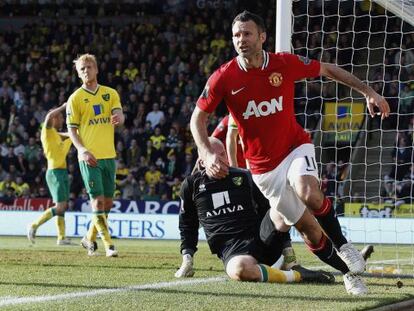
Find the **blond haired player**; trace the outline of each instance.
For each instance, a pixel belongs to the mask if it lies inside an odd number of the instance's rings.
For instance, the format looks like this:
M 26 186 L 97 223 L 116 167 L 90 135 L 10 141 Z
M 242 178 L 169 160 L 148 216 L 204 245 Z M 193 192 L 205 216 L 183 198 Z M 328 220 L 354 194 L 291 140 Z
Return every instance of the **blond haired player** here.
M 115 90 L 107 86 L 99 85 L 97 80 L 98 68 L 95 56 L 90 54 L 83 54 L 74 61 L 77 73 L 82 82 L 82 86 L 69 97 L 67 107 L 67 121 L 70 137 L 77 150 L 80 169 L 84 184 L 90 198 L 93 212 L 92 223 L 86 237 L 82 238 L 81 245 L 87 249 L 89 255 L 94 255 L 96 235 L 98 231 L 105 247 L 107 257 L 114 257 L 118 256 L 111 238 L 107 219 L 109 211 L 112 207 L 115 188 L 115 160 L 116 154 L 114 144 L 114 127 L 122 125 L 125 120 L 119 96 Z
M 46 116 L 41 132 L 41 140 L 45 156 L 47 160 L 48 166 L 46 174 L 46 180 L 55 206 L 48 209 L 34 222 L 28 226 L 27 238 L 33 243 L 35 243 L 36 232 L 39 226 L 56 216 L 57 236 L 57 245 L 67 245 L 71 244 L 70 240 L 65 238 L 65 227 L 64 214 L 67 208 L 67 202 L 69 198 L 69 183 L 66 162 L 66 157 L 69 151 L 71 145 L 71 141 L 68 137 L 68 133 L 59 133 L 58 130 L 62 128 L 64 121 L 62 113 L 66 107 L 66 102 L 63 105 L 50 111 Z

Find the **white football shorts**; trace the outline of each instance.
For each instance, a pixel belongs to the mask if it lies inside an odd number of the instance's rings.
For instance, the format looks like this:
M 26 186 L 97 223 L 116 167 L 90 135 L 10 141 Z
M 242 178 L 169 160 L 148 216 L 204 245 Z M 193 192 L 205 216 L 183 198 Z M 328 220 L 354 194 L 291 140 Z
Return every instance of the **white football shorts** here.
M 276 168 L 263 174 L 253 174 L 253 180 L 264 195 L 269 201 L 271 208 L 274 208 L 283 218 L 287 225 L 294 225 L 302 216 L 306 207 L 297 195 L 294 189 L 295 182 L 299 176 L 311 175 L 319 180 L 318 169 L 315 157 L 315 149 L 313 144 L 302 144 L 291 152 Z

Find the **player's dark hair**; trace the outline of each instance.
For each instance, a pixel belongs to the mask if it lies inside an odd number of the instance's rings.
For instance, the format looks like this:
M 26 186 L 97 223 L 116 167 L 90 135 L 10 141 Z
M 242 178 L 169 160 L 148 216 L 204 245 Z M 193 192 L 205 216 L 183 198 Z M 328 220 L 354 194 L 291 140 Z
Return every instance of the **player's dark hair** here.
M 232 23 L 232 27 L 238 21 L 243 22 L 252 21 L 256 24 L 258 28 L 261 33 L 266 31 L 265 23 L 264 22 L 263 18 L 258 15 L 257 15 L 246 10 L 237 15 L 234 19 Z

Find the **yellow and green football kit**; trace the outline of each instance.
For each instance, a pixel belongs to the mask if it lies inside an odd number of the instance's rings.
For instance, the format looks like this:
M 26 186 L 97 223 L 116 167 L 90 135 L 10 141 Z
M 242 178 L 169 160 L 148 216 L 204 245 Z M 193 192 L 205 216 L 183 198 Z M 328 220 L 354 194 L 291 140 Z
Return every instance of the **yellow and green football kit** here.
M 66 158 L 72 143 L 70 139 L 63 139 L 55 128 L 44 125 L 41 131 L 41 140 L 45 156 L 47 160 L 48 166 L 46 174 L 46 181 L 54 203 L 58 203 L 67 202 L 69 198 L 69 182 L 66 162 Z M 55 206 L 46 210 L 31 226 L 36 230 L 41 225 L 56 216 L 56 224 L 58 235 L 58 241 L 61 241 L 65 239 L 65 229 L 64 214 L 57 214 L 57 210 Z
M 101 196 L 112 198 L 115 190 L 115 160 L 116 154 L 114 142 L 114 137 L 115 129 L 111 122 L 112 111 L 122 108 L 119 96 L 116 90 L 99 84 L 94 93 L 82 87 L 76 90 L 68 99 L 66 112 L 67 116 L 67 126 L 71 128 L 77 128 L 81 140 L 85 148 L 94 155 L 98 163 L 96 167 L 92 167 L 80 160 L 80 169 L 84 183 L 90 197 L 94 198 Z M 101 234 L 106 248 L 112 245 L 108 229 L 107 220 L 107 214 L 95 211 L 95 214 L 92 220 L 94 225 L 88 233 L 88 239 L 94 241 L 96 237 L 96 232 L 93 228 L 97 228 Z

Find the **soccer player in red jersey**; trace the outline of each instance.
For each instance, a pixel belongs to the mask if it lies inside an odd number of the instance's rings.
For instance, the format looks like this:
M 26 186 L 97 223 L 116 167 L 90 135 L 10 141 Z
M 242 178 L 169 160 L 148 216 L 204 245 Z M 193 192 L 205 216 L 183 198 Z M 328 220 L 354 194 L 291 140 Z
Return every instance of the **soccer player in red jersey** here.
M 339 222 L 329 199 L 324 197 L 320 189 L 314 147 L 309 136 L 296 121 L 294 111 L 294 82 L 301 79 L 322 76 L 336 80 L 356 90 L 365 96 L 369 113 L 374 118 L 376 106 L 382 118 L 388 117 L 390 109 L 385 99 L 350 73 L 334 65 L 287 53 L 270 53 L 263 50 L 262 46 L 266 39 L 265 25 L 262 18 L 245 10 L 235 18 L 232 25 L 233 43 L 238 56 L 216 70 L 209 79 L 198 101 L 191 119 L 191 130 L 209 176 L 216 178 L 224 178 L 228 173 L 228 163 L 227 159 L 215 153 L 208 141 L 206 124 L 209 114 L 214 110 L 221 100 L 224 100 L 238 127 L 244 146 L 244 154 L 249 163 L 253 178 L 258 187 L 269 200 L 271 205 L 271 217 L 277 229 L 281 228 L 281 218 L 285 224 L 295 226 L 312 252 L 322 260 L 343 273 L 346 290 L 352 294 L 358 295 L 367 293 L 367 288 L 359 276 L 365 269 L 365 262 L 360 254 L 346 239 L 342 233 Z

